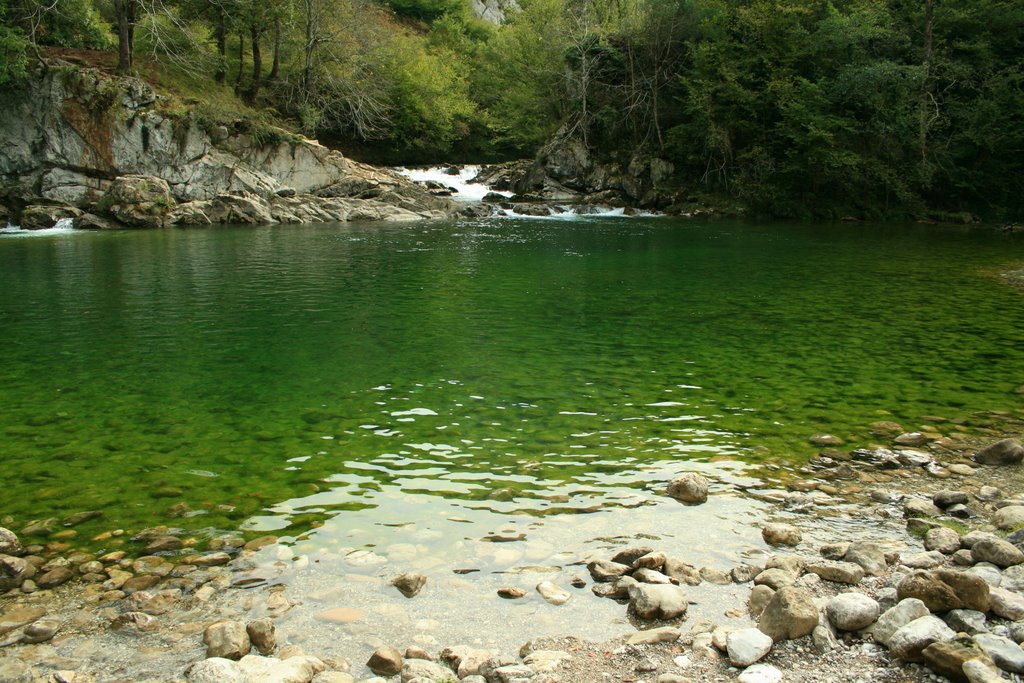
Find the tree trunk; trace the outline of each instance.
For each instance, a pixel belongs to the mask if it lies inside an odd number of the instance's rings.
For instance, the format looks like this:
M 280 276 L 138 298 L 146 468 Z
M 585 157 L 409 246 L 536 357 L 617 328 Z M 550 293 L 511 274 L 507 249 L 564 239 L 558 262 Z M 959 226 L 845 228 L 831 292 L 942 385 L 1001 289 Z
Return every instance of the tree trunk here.
M 236 94 L 241 86 L 244 69 L 245 44 L 244 42 L 245 38 L 244 33 L 240 31 L 238 35 L 239 40 L 238 57 L 239 63 L 237 75 L 235 83 Z
M 931 90 L 932 84 L 933 35 L 934 23 L 934 0 L 926 0 L 925 7 L 925 24 L 922 61 L 924 70 L 919 103 L 919 144 L 923 168 L 927 175 L 928 157 L 928 134 L 930 125 L 929 114 L 933 97 Z
M 307 101 L 310 90 L 314 52 L 316 45 L 314 34 L 314 4 L 313 0 L 306 0 L 305 43 L 304 50 L 305 56 L 302 79 L 302 98 L 303 102 Z
M 258 94 L 262 84 L 262 58 L 260 42 L 262 30 L 255 25 L 250 26 L 251 51 L 253 60 L 251 95 L 254 97 Z
M 133 65 L 133 58 L 134 28 L 136 21 L 136 10 L 137 0 L 113 0 L 113 4 L 117 18 L 118 30 L 118 58 L 117 73 L 124 75 L 131 72 Z
M 216 29 L 216 38 L 219 61 L 215 74 L 215 78 L 216 82 L 222 84 L 225 82 L 227 65 L 226 61 L 227 39 L 227 24 L 225 15 L 223 11 L 218 14 Z
M 268 78 L 273 81 L 277 79 L 279 74 L 280 62 L 281 34 L 281 30 L 280 19 L 275 19 L 274 32 L 273 58 L 271 71 Z

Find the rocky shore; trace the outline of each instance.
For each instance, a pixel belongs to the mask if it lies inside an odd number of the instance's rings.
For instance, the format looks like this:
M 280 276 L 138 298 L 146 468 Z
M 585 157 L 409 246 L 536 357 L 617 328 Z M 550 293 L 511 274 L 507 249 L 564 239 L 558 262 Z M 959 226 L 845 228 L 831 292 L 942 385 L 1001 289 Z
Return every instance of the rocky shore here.
M 869 449 L 842 450 L 842 438 L 824 433 L 809 437 L 821 453 L 797 471 L 766 470 L 766 484 L 746 493 L 772 502 L 776 511 L 760 525 L 765 549 L 726 571 L 692 564 L 700 558 L 668 556 L 653 543 L 627 544 L 606 556 L 579 557 L 572 578 L 540 582 L 533 593 L 511 583 L 497 591 L 505 600 L 539 600 L 562 615 L 566 633 L 572 633 L 573 607 L 585 600 L 614 600 L 637 630 L 611 643 L 590 643 L 570 637 L 540 639 L 508 652 L 455 643 L 426 649 L 420 642 L 367 644 L 364 661 L 344 659 L 329 651 L 308 652 L 278 635 L 274 624 L 303 600 L 260 568 L 308 563 L 270 535 L 247 541 L 231 535 L 212 538 L 201 552 L 172 530 L 157 526 L 131 535 L 137 558 L 123 549 L 98 555 L 69 547 L 67 531 L 96 512 L 86 512 L 64 520 L 34 520 L 16 532 L 0 528 L 0 683 L 14 681 L 295 681 L 380 683 L 391 678 L 414 682 L 529 683 L 740 681 L 745 683 L 831 681 L 1016 681 L 1024 671 L 1024 546 L 1023 449 L 1017 439 L 1024 421 L 1020 410 L 950 421 L 934 416 L 917 432 L 888 421 L 870 425 L 880 444 Z M 666 484 L 666 496 L 714 515 L 714 482 L 690 472 Z M 868 538 L 835 532 L 848 517 L 904 522 L 907 533 Z M 706 601 L 711 586 L 733 585 L 743 598 L 712 605 L 721 619 L 688 619 L 692 606 Z M 436 577 L 409 572 L 387 578 L 396 593 L 414 601 Z M 122 674 L 137 656 L 165 662 L 158 678 Z M 339 625 L 359 617 L 343 605 L 327 615 Z M 126 534 L 112 529 L 107 538 L 115 541 Z M 71 653 L 57 644 L 76 642 Z
M 0 222 L 12 222 L 27 230 L 49 228 L 62 219 L 72 221 L 75 228 L 102 229 L 210 225 L 220 223 L 260 224 L 382 220 L 405 221 L 451 216 L 457 209 L 455 204 L 389 170 L 355 162 L 313 141 L 271 126 L 246 121 L 216 122 L 157 93 L 142 79 L 113 77 L 100 71 L 53 60 L 44 63 L 22 91 L 8 94 L 0 104 Z

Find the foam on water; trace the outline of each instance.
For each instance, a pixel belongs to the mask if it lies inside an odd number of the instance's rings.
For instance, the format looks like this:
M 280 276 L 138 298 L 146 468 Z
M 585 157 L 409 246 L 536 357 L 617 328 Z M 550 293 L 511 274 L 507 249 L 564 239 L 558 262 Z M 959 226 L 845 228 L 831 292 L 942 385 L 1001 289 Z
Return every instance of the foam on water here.
M 553 205 L 553 213 L 543 216 L 539 216 L 520 213 L 514 209 L 502 209 L 494 216 L 502 218 L 557 220 L 569 221 L 596 218 L 623 217 L 656 217 L 662 215 L 654 212 L 637 210 L 628 214 L 624 208 L 598 207 L 587 205 L 581 210 L 577 207 L 570 205 Z
M 69 234 L 76 231 L 73 226 L 73 219 L 69 218 L 62 218 L 51 228 L 36 230 L 28 230 L 12 224 L 8 223 L 6 227 L 0 229 L 0 235 L 6 235 L 26 237 L 33 236 L 48 236 Z
M 459 167 L 459 175 L 448 174 L 445 169 L 449 167 L 413 168 L 398 168 L 394 170 L 415 182 L 424 182 L 433 181 L 455 189 L 454 199 L 464 201 L 481 201 L 488 193 L 495 192 L 486 185 L 471 182 L 479 173 L 482 168 L 478 165 Z M 502 196 L 511 197 L 513 193 L 509 192 L 496 192 Z

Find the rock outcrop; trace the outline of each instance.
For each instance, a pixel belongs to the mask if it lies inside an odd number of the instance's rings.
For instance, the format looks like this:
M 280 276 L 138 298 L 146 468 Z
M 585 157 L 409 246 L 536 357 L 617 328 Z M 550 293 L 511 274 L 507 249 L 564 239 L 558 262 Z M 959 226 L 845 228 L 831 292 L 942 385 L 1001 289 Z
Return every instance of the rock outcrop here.
M 671 162 L 637 152 L 627 159 L 611 160 L 599 159 L 583 141 L 571 135 L 563 128 L 540 151 L 532 164 L 510 183 L 510 189 L 520 196 L 534 196 L 550 200 L 581 201 L 656 209 L 665 209 L 677 201 L 676 197 L 662 188 L 676 170 Z
M 77 227 L 150 227 L 220 223 L 283 223 L 371 220 L 414 220 L 452 215 L 456 206 L 448 199 L 434 196 L 394 172 L 357 163 L 311 140 L 271 127 L 240 121 L 227 125 L 211 123 L 192 110 L 175 107 L 140 79 L 111 77 L 100 71 L 52 61 L 40 69 L 20 92 L 6 93 L 0 104 L 0 203 L 11 221 L 33 228 L 49 228 L 62 218 L 71 218 Z

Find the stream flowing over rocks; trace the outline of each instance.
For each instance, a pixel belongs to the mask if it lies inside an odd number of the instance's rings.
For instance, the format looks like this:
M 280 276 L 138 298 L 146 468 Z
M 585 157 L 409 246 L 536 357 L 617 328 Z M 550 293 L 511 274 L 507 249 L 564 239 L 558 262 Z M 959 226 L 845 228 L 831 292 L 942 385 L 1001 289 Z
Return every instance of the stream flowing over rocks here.
M 309 567 L 310 561 L 269 535 L 247 541 L 230 535 L 210 539 L 204 552 L 171 528 L 156 527 L 136 533 L 131 540 L 148 555 L 133 557 L 121 549 L 96 556 L 54 540 L 92 513 L 31 521 L 17 531 L 0 527 L 0 649 L 0 681 L 97 683 L 107 681 L 379 683 L 390 678 L 405 683 L 577 683 L 620 680 L 635 683 L 831 681 L 1019 681 L 1024 668 L 1024 533 L 1019 522 L 1000 530 L 1006 511 L 1021 508 L 1022 464 L 1011 456 L 986 465 L 992 451 L 1015 453 L 1017 440 L 949 439 L 932 433 L 918 450 L 897 449 L 895 432 L 890 444 L 848 452 L 829 447 L 780 486 L 747 493 L 772 501 L 776 511 L 760 522 L 764 545 L 731 568 L 700 567 L 657 547 L 657 535 L 639 544 L 620 539 L 613 547 L 566 564 L 581 570 L 567 575 L 556 571 L 535 586 L 537 610 L 562 615 L 565 632 L 591 600 L 620 605 L 625 635 L 599 644 L 568 636 L 536 638 L 516 650 L 513 644 L 443 643 L 431 638 L 389 643 L 375 636 L 361 609 L 343 605 L 317 615 L 339 634 L 358 624 L 363 655 L 341 656 L 328 641 L 304 639 L 285 623 L 312 595 L 297 594 L 288 582 L 274 578 Z M 664 495 L 701 510 L 713 510 L 720 485 L 695 474 L 664 483 Z M 417 601 L 440 577 L 427 571 L 392 575 L 387 584 L 402 600 Z M 906 526 L 906 531 L 864 536 L 844 520 L 865 515 Z M 507 585 L 496 591 L 506 601 L 530 601 L 531 592 Z M 163 674 L 137 674 L 146 657 L 156 657 Z M 355 551 L 367 567 L 377 566 L 372 552 Z M 459 619 L 458 604 L 437 618 Z M 1004 428 L 1023 421 L 1003 414 Z M 713 589 L 724 584 L 734 592 L 722 594 Z

